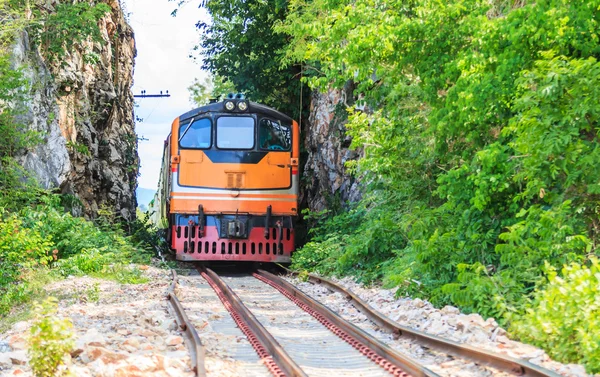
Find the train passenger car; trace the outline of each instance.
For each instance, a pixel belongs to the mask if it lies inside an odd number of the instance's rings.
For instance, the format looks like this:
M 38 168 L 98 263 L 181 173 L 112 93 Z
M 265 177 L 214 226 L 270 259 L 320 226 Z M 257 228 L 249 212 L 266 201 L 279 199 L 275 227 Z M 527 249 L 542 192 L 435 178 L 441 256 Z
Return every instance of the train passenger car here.
M 289 262 L 294 248 L 294 223 L 298 210 L 299 129 L 297 122 L 275 109 L 237 97 L 217 103 L 213 103 L 183 114 L 173 122 L 171 132 L 166 141 L 163 156 L 163 165 L 154 206 L 158 211 L 157 222 L 167 228 L 167 238 L 179 261 L 230 261 Z

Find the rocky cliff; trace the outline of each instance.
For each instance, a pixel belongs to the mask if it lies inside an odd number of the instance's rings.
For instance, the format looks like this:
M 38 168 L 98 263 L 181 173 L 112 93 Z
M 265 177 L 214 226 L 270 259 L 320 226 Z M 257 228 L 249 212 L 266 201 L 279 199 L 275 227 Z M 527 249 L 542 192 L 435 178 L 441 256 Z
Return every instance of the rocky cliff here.
M 336 209 L 348 202 L 353 202 L 360 199 L 360 192 L 358 183 L 353 177 L 349 175 L 345 167 L 346 161 L 357 159 L 362 151 L 353 151 L 349 149 L 351 139 L 346 135 L 345 128 L 347 118 L 346 105 L 353 103 L 353 85 L 349 83 L 341 90 L 333 89 L 323 93 L 315 91 L 311 96 L 310 115 L 304 131 L 305 138 L 304 142 L 307 155 L 302 180 L 302 207 L 315 211 L 326 209 Z
M 31 85 L 31 96 L 22 120 L 32 130 L 40 131 L 44 136 L 44 142 L 20 156 L 20 160 L 27 170 L 33 173 L 44 188 L 58 188 L 62 193 L 75 195 L 81 202 L 81 210 L 87 217 L 95 217 L 100 209 L 109 210 L 126 219 L 135 216 L 136 201 L 135 196 L 136 179 L 138 171 L 137 140 L 134 130 L 132 91 L 134 59 L 136 52 L 132 29 L 127 23 L 117 0 L 104 0 L 113 10 L 99 21 L 103 43 L 90 43 L 70 51 L 58 62 L 47 62 L 36 48 L 31 47 L 28 35 L 24 33 L 17 42 L 13 51 L 14 64 L 23 70 Z M 47 2 L 46 11 L 52 12 L 52 2 Z

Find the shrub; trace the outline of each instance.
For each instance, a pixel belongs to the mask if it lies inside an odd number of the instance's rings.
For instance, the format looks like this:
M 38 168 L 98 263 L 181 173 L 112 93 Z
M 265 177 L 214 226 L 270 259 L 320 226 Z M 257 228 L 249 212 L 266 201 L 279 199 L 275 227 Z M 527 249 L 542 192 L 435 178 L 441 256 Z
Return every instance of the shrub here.
M 27 277 L 30 269 L 36 266 L 46 266 L 52 258 L 48 255 L 53 245 L 37 231 L 24 227 L 23 222 L 15 214 L 9 215 L 0 210 L 0 313 L 7 313 L 13 306 L 26 302 L 36 290 L 27 284 L 23 284 Z
M 600 265 L 597 259 L 592 259 L 590 267 L 574 263 L 562 268 L 562 277 L 559 277 L 554 268 L 546 264 L 548 272 L 548 285 L 536 292 L 533 303 L 526 313 L 513 323 L 512 330 L 523 339 L 544 349 L 555 359 L 564 362 L 574 362 L 584 364 L 590 373 L 596 373 L 600 372 L 600 301 Z
M 117 254 L 101 249 L 83 250 L 79 253 L 68 258 L 60 260 L 54 264 L 53 270 L 63 277 L 70 276 L 79 276 L 88 275 L 106 279 L 114 280 L 120 283 L 136 284 L 146 282 L 146 278 L 142 276 L 141 271 L 136 267 L 127 265 L 127 259 Z
M 148 262 L 152 252 L 136 246 L 136 242 L 126 235 L 120 224 L 113 224 L 100 221 L 100 225 L 82 218 L 72 216 L 70 213 L 65 213 L 60 204 L 60 197 L 56 195 L 47 195 L 43 202 L 34 208 L 27 207 L 22 209 L 20 213 L 24 223 L 29 227 L 36 229 L 45 237 L 52 239 L 54 245 L 59 252 L 58 259 L 63 259 L 96 249 L 103 253 L 114 253 L 111 257 L 114 262 Z
M 51 297 L 40 303 L 37 303 L 34 307 L 35 318 L 30 331 L 30 335 L 28 339 L 29 347 L 28 353 L 30 358 L 29 362 L 33 372 L 36 377 L 52 377 L 64 375 L 64 371 L 60 367 L 64 365 L 64 361 L 74 346 L 74 335 L 72 331 L 73 325 L 69 319 L 62 319 L 57 316 L 58 300 Z
M 593 27 L 600 19 L 600 1 L 562 0 L 521 1 L 511 5 L 495 1 L 448 1 L 441 4 L 420 0 L 378 8 L 369 0 L 342 1 L 336 2 L 291 0 L 287 18 L 274 29 L 292 36 L 286 54 L 289 63 L 300 63 L 307 67 L 304 78 L 316 89 L 340 88 L 350 80 L 355 85 L 354 97 L 366 101 L 366 111 L 350 110 L 345 135 L 351 139 L 351 148 L 360 149 L 362 158 L 348 166 L 362 182 L 361 219 L 348 226 L 349 217 L 343 214 L 318 224 L 319 233 L 293 257 L 298 267 L 368 278 L 383 277 L 384 281 L 399 287 L 397 293 L 427 298 L 438 307 L 449 304 L 506 322 L 512 315 L 523 311 L 536 288 L 544 284 L 544 262 L 556 267 L 583 261 L 599 241 L 600 151 L 597 135 L 600 131 L 600 96 L 600 50 Z M 352 104 L 352 98 L 344 98 L 343 104 Z
M 151 253 L 135 245 L 131 237 L 125 235 L 119 224 L 103 224 L 99 226 L 92 222 L 81 218 L 74 217 L 62 209 L 59 196 L 38 190 L 38 195 L 34 205 L 22 206 L 16 214 L 0 208 L 0 314 L 8 313 L 14 306 L 27 302 L 40 290 L 28 278 L 28 272 L 37 266 L 49 266 L 53 275 L 57 277 L 90 275 L 113 280 L 123 283 L 139 283 L 147 281 L 137 268 L 129 265 L 136 262 L 145 263 L 149 261 Z

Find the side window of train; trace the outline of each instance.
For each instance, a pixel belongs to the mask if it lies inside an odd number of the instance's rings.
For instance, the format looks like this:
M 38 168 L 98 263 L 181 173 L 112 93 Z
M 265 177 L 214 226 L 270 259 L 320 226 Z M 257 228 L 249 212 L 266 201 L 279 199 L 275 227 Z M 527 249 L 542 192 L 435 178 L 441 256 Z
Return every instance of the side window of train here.
M 259 135 L 259 144 L 260 148 L 265 150 L 286 151 L 290 150 L 291 146 L 291 126 L 282 125 L 279 121 L 264 118 L 260 120 Z
M 211 147 L 211 128 L 212 124 L 210 119 L 206 118 L 202 118 L 194 121 L 191 125 L 187 124 L 181 125 L 179 129 L 179 143 L 182 148 L 194 148 L 203 149 Z
M 250 149 L 254 147 L 255 123 L 254 118 L 241 116 L 234 117 L 228 116 L 222 116 L 217 119 L 217 147 L 224 149 Z

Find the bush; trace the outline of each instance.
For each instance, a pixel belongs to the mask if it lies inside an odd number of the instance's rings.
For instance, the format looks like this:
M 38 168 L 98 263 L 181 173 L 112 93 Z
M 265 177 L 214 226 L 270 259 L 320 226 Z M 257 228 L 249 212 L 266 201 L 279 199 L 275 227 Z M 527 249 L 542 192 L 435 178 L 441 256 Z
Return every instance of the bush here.
M 314 224 L 309 231 L 312 239 L 294 254 L 292 269 L 312 269 L 320 273 L 327 274 L 345 275 L 351 273 L 357 276 L 361 281 L 368 282 L 382 278 L 384 270 L 382 266 L 393 256 L 393 250 L 405 244 L 400 233 L 393 233 L 397 214 L 392 211 L 388 211 L 386 206 L 371 207 L 367 209 L 362 206 L 358 206 L 338 215 L 328 218 L 329 212 L 313 213 L 305 213 L 305 220 Z M 374 221 L 365 221 L 365 217 Z
M 107 279 L 114 280 L 120 283 L 125 283 L 136 284 L 146 282 L 147 278 L 143 277 L 140 270 L 134 266 L 129 266 L 125 264 L 127 261 L 117 254 L 100 249 L 93 249 L 89 250 L 82 250 L 80 253 L 65 259 L 60 260 L 54 264 L 53 270 L 63 277 L 70 276 L 80 276 L 87 275 Z
M 47 266 L 51 259 L 49 255 L 53 245 L 38 232 L 24 226 L 22 220 L 13 214 L 6 214 L 0 208 L 0 313 L 7 313 L 12 306 L 26 302 L 31 296 L 33 292 L 32 287 L 22 284 L 31 269 L 37 266 Z
M 361 220 L 342 214 L 318 224 L 312 240 L 294 256 L 295 266 L 339 274 L 352 274 L 364 279 L 383 277 L 386 283 L 400 287 L 397 292 L 427 299 L 439 306 L 452 304 L 466 311 L 496 317 L 502 324 L 525 309 L 535 290 L 544 284 L 544 262 L 556 267 L 584 261 L 600 240 L 599 206 L 600 190 L 600 149 L 597 136 L 600 131 L 600 92 L 600 49 L 593 26 L 600 22 L 599 0 L 583 1 L 551 0 L 508 2 L 467 0 L 436 3 L 420 0 L 378 8 L 369 0 L 335 2 L 291 0 L 287 18 L 274 28 L 292 37 L 286 53 L 289 63 L 302 63 L 307 69 L 304 78 L 316 89 L 340 88 L 350 80 L 355 86 L 354 97 L 366 101 L 366 111 L 350 110 L 345 135 L 352 139 L 351 147 L 362 151 L 362 157 L 350 166 L 362 183 L 363 197 L 358 207 Z
M 548 285 L 536 292 L 533 303 L 526 313 L 513 323 L 512 330 L 523 339 L 543 348 L 555 359 L 564 362 L 584 364 L 590 373 L 600 373 L 600 302 L 600 265 L 597 259 L 592 259 L 590 267 L 574 263 L 562 268 L 562 277 L 558 276 L 554 268 L 546 264 L 548 272 Z
M 74 346 L 74 335 L 72 331 L 73 325 L 69 319 L 62 319 L 57 316 L 58 301 L 54 298 L 50 297 L 34 306 L 34 321 L 30 331 L 30 335 L 28 339 L 29 347 L 28 353 L 30 358 L 29 363 L 35 376 L 38 377 L 53 377 L 60 376 L 65 374 L 65 370 L 60 368 Z
M 136 267 L 130 267 L 131 263 L 148 263 L 152 253 L 135 245 L 131 237 L 127 236 L 119 224 L 103 224 L 99 226 L 92 222 L 64 212 L 60 204 L 60 196 L 39 191 L 35 204 L 21 207 L 17 214 L 0 208 L 0 313 L 4 314 L 10 311 L 12 307 L 26 302 L 40 290 L 28 278 L 29 272 L 36 267 L 47 266 L 54 275 L 59 277 L 89 275 L 115 280 L 121 283 L 139 283 L 147 281 Z

